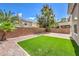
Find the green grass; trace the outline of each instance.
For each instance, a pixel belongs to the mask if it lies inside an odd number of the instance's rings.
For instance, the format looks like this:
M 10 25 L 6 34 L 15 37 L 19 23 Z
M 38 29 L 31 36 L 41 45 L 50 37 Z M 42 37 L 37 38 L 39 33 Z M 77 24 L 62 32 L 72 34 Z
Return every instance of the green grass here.
M 79 49 L 75 42 L 67 39 L 60 38 L 45 36 L 37 36 L 39 37 L 31 38 L 31 39 L 18 42 L 19 45 L 26 51 L 31 55 L 34 56 L 72 56 L 79 55 L 79 51 L 78 53 Z M 73 43 L 74 43 L 74 44 L 73 45 Z

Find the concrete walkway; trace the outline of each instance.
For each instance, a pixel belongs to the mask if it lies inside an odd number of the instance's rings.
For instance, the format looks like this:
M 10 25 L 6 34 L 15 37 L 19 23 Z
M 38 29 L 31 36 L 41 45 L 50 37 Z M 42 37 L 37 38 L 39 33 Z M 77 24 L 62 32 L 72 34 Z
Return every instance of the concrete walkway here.
M 13 38 L 7 39 L 7 41 L 0 41 L 0 56 L 26 56 L 25 52 L 16 44 L 17 42 L 23 40 L 28 39 L 33 37 L 37 37 L 39 35 L 26 35 L 28 36 L 24 36 Z M 71 36 L 67 34 L 62 34 L 54 33 L 50 33 L 48 34 L 42 34 L 44 35 L 57 37 L 68 38 Z
M 66 34 L 56 33 L 50 33 L 48 34 L 43 34 L 45 35 L 54 37 L 65 38 L 70 39 L 70 34 Z

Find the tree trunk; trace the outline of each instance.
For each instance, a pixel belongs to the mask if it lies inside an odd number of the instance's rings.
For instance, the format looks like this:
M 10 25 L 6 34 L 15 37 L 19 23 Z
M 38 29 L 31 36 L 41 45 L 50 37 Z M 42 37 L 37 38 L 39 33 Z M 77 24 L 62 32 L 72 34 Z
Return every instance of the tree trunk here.
M 7 39 L 6 36 L 6 32 L 3 32 L 3 34 L 1 40 L 2 41 L 6 40 Z
M 51 30 L 52 29 L 47 27 L 45 30 L 47 31 L 45 32 L 50 32 Z

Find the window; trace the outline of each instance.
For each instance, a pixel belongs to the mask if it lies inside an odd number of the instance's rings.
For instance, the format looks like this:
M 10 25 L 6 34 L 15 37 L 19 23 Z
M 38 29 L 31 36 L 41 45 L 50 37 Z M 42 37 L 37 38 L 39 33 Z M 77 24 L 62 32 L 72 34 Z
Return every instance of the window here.
M 27 25 L 27 23 L 24 24 Z
M 74 27 L 74 33 L 77 33 L 77 24 L 75 24 Z

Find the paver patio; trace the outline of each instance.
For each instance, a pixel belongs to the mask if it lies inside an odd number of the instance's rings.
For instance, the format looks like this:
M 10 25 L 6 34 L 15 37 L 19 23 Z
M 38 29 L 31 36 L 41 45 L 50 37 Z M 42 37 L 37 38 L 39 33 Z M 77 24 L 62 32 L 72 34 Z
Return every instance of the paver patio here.
M 25 56 L 27 54 L 23 53 L 25 52 L 21 50 L 23 49 L 20 49 L 19 45 L 18 47 L 16 43 L 19 41 L 24 40 L 26 37 L 27 39 L 35 36 L 36 35 L 26 35 L 28 36 L 24 36 L 13 38 L 7 39 L 7 41 L 0 42 L 0 56 Z
M 18 47 L 16 43 L 19 41 L 23 40 L 27 38 L 27 39 L 30 38 L 38 36 L 39 35 L 26 35 L 28 36 L 23 36 L 14 38 L 10 38 L 6 40 L 8 41 L 0 41 L 0 56 L 26 56 L 25 52 L 23 50 L 22 52 L 22 48 L 21 50 L 19 46 Z M 65 38 L 69 38 L 70 35 L 68 34 L 62 34 L 54 33 L 51 33 L 47 34 L 43 34 L 46 35 L 53 36 Z

